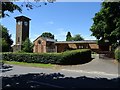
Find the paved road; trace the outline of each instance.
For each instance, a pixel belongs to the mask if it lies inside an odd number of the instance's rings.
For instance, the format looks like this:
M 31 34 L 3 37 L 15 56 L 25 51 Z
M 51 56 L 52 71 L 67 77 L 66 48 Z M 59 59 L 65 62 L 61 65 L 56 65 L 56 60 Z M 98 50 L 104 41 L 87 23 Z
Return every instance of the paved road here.
M 109 60 L 97 59 L 98 58 L 94 59 L 90 62 L 82 65 L 76 65 L 60 66 L 58 65 L 52 69 L 40 68 L 30 67 L 26 67 L 22 66 L 12 65 L 13 67 L 8 69 L 8 71 L 5 71 L 1 74 L 4 76 L 8 75 L 7 76 L 11 75 L 20 74 L 35 73 L 49 73 L 47 74 L 52 73 L 61 73 L 68 77 L 72 77 L 70 76 L 75 77 L 82 76 L 95 77 L 99 77 L 106 78 L 111 79 L 109 78 L 114 78 L 118 77 L 118 72 L 119 74 L 118 69 L 119 71 L 118 66 L 119 66 L 118 63 L 115 63 L 114 60 Z
M 29 67 L 22 66 L 12 65 L 13 67 L 10 68 L 3 72 L 1 76 L 3 76 L 3 83 L 4 85 L 2 86 L 8 87 L 10 86 L 9 83 L 4 83 L 5 82 L 12 82 L 17 80 L 20 79 L 19 83 L 18 84 L 22 81 L 20 80 L 24 80 L 21 82 L 27 81 L 27 84 L 25 83 L 26 85 L 30 85 L 27 87 L 36 87 L 37 84 L 39 88 L 40 87 L 60 87 L 58 88 L 67 87 L 86 87 L 83 85 L 81 86 L 77 84 L 78 82 L 83 84 L 83 81 L 85 85 L 87 83 L 89 88 L 94 86 L 92 84 L 98 84 L 96 86 L 96 87 L 104 87 L 104 85 L 107 87 L 117 87 L 117 83 L 115 78 L 119 77 L 118 76 L 118 63 L 115 63 L 114 60 L 110 60 L 96 59 L 98 58 L 94 59 L 90 62 L 86 64 L 80 65 L 75 65 L 61 66 L 57 66 L 52 69 L 41 68 Z M 108 83 L 108 81 L 114 82 L 115 83 Z M 59 84 L 61 83 L 66 83 L 63 85 Z M 91 83 L 91 84 L 89 84 L 88 83 L 89 80 Z M 70 83 L 70 81 L 73 82 L 75 82 L 74 83 Z M 14 79 L 11 79 L 11 77 L 13 78 L 14 76 Z M 16 84 L 12 86 L 16 86 L 17 84 Z M 97 83 L 96 82 L 96 80 L 99 82 Z M 103 83 L 107 83 L 106 84 L 104 84 L 103 86 Z M 102 81 L 102 85 L 100 84 Z M 95 79 L 98 78 L 100 78 L 99 79 Z M 84 80 L 84 81 L 81 80 L 85 79 Z M 35 86 L 33 85 L 34 83 L 35 85 Z M 72 85 L 74 86 L 69 86 Z M 75 83 L 75 85 L 73 84 Z M 112 84 L 112 86 L 110 85 Z M 25 78 L 26 77 L 28 78 Z M 20 85 L 19 86 L 20 88 Z

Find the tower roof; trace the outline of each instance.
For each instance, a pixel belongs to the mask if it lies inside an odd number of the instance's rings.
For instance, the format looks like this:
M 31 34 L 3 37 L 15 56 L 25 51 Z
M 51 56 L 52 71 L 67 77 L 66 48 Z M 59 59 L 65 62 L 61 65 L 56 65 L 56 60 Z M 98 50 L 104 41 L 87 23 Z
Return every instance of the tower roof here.
M 25 16 L 18 16 L 16 17 L 15 18 L 15 19 L 20 20 L 31 20 L 31 19 Z

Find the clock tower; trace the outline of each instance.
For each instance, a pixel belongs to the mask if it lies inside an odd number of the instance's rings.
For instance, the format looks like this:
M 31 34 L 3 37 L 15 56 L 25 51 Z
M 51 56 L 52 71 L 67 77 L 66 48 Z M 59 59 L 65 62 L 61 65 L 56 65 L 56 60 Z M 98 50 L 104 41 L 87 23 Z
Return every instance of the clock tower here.
M 17 16 L 19 17 L 15 17 L 16 21 L 16 42 L 14 47 L 15 47 L 13 51 L 20 51 L 21 50 L 21 46 L 26 39 L 29 38 L 29 22 L 31 19 L 27 17 L 23 16 Z
M 19 17 L 15 17 L 16 21 L 16 45 L 20 45 L 27 39 L 25 38 L 29 38 L 29 21 L 32 20 L 27 17 L 23 16 L 17 16 Z

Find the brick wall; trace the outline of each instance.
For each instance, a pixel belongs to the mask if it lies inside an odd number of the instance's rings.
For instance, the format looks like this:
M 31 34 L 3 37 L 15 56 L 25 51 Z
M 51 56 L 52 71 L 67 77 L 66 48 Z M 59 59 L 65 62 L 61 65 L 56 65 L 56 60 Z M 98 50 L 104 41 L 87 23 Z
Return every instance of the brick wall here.
M 40 38 L 38 38 L 38 39 L 34 41 L 34 43 L 33 52 L 40 53 L 45 53 L 46 51 L 46 41 Z M 38 43 L 40 39 L 41 43 L 42 44 Z

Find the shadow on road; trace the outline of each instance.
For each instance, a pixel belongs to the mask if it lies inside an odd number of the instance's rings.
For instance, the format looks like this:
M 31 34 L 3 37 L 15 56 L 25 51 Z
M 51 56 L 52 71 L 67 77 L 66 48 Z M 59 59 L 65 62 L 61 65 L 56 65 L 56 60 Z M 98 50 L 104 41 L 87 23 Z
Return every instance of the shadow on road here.
M 0 68 L 0 69 L 2 72 L 11 71 L 13 67 L 14 66 L 8 65 L 2 65 Z
M 84 76 L 75 78 L 71 77 L 66 77 L 62 74 L 58 73 L 47 74 L 43 73 L 28 73 L 30 74 L 20 75 L 16 75 L 9 77 L 3 77 L 2 81 L 2 85 L 3 89 L 18 88 L 118 88 L 119 84 L 118 86 L 120 78 L 116 78 L 108 80 L 109 79 L 103 78 L 89 78 Z

